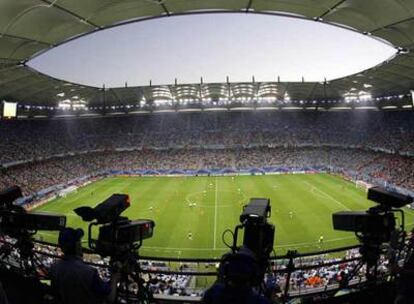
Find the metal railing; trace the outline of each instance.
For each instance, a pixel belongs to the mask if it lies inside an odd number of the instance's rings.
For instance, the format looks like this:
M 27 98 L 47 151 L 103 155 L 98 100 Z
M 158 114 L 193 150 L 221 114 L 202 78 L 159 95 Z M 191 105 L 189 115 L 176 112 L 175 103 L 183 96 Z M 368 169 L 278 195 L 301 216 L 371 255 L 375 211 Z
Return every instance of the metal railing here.
M 290 252 L 286 255 L 270 257 L 269 261 L 271 266 L 268 274 L 274 276 L 281 290 L 282 299 L 286 299 L 318 293 L 332 292 L 340 288 L 336 276 L 342 267 L 354 268 L 352 267 L 361 260 L 361 256 L 357 253 L 357 249 L 361 246 L 348 246 L 332 249 L 306 253 L 302 253 Z M 220 261 L 220 259 L 194 258 L 173 258 L 144 256 L 140 256 L 139 259 L 142 271 L 148 278 L 157 275 L 172 275 L 192 276 L 202 283 L 194 288 L 188 287 L 190 295 L 194 291 L 192 296 L 184 296 L 161 294 L 154 294 L 154 298 L 165 301 L 199 302 L 201 299 L 200 295 L 204 289 L 208 288 L 214 281 L 218 274 L 216 266 Z M 40 247 L 34 251 L 36 254 L 55 259 L 61 258 L 61 256 L 41 249 L 41 247 L 56 250 L 56 245 L 51 243 L 40 241 L 35 241 Z M 96 263 L 96 261 L 103 261 L 100 257 L 88 249 L 85 249 L 85 261 L 92 266 L 99 268 L 109 268 L 108 264 Z M 350 281 L 350 285 L 357 284 L 366 281 L 362 273 L 358 277 Z M 312 277 L 319 277 L 320 280 L 315 284 L 310 283 Z M 351 250 L 353 256 L 348 256 Z M 330 276 L 326 275 L 328 272 Z

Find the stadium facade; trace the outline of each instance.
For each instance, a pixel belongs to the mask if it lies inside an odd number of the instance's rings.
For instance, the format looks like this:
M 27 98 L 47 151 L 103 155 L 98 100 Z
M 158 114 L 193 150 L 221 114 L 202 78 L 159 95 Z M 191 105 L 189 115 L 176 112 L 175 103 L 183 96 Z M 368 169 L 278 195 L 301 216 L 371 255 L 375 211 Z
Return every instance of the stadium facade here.
M 360 108 L 387 109 L 412 107 L 410 90 L 414 87 L 413 71 L 414 67 L 414 58 L 410 53 L 414 33 L 413 20 L 413 5 L 410 1 L 376 0 L 358 2 L 333 0 L 313 1 L 228 1 L 149 1 L 123 2 L 109 5 L 100 1 L 88 1 L 88 6 L 81 1 L 60 2 L 38 1 L 25 1 L 24 4 L 10 0 L 2 2 L 0 47 L 0 99 L 19 102 L 22 116 L 44 115 L 49 116 L 59 115 L 59 107 L 73 110 L 80 115 L 86 111 L 98 114 L 108 112 L 129 112 L 142 111 L 146 112 L 168 110 L 185 111 L 189 108 L 199 110 L 246 108 L 295 109 Z M 226 82 L 211 84 L 207 83 L 189 84 L 174 83 L 169 85 L 138 87 L 104 88 L 90 87 L 52 78 L 26 66 L 28 61 L 54 47 L 104 29 L 129 23 L 181 15 L 206 13 L 245 13 L 284 16 L 312 20 L 348 29 L 385 42 L 396 48 L 395 56 L 368 70 L 339 79 L 321 82 L 285 82 L 276 76 L 268 82 L 255 82 L 253 78 L 251 83 L 233 83 L 228 78 Z

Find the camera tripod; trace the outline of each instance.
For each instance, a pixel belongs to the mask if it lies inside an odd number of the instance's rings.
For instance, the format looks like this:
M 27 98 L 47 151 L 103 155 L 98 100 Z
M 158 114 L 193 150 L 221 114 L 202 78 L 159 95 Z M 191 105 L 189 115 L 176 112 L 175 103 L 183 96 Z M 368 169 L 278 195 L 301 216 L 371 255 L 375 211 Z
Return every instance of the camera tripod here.
M 360 252 L 362 256 L 361 260 L 357 263 L 350 273 L 346 278 L 344 286 L 348 286 L 351 279 L 356 276 L 363 266 L 366 264 L 366 270 L 365 275 L 367 280 L 369 284 L 377 282 L 378 274 L 378 262 L 380 258 L 380 255 L 382 252 L 380 244 L 372 243 L 367 243 L 363 242 L 361 247 Z
M 19 260 L 14 260 L 14 264 L 18 264 L 19 268 L 23 275 L 27 276 L 38 277 L 39 275 L 38 270 L 42 271 L 45 275 L 47 273 L 47 269 L 40 260 L 34 251 L 34 246 L 31 233 L 25 232 L 15 235 L 16 241 L 15 243 L 11 243 L 7 241 L 2 241 L 2 245 L 0 247 L 0 258 L 2 261 L 9 260 L 9 262 L 13 251 L 16 250 L 20 256 Z
M 116 297 L 116 303 L 120 303 L 121 298 L 123 303 L 148 304 L 153 300 L 152 294 L 145 285 L 145 281 L 141 276 L 141 269 L 139 263 L 138 249 L 137 246 L 133 246 L 130 250 L 118 254 L 111 258 L 111 265 L 113 269 L 119 268 L 120 276 L 120 280 L 118 286 Z M 131 290 L 131 285 L 136 284 L 136 290 Z

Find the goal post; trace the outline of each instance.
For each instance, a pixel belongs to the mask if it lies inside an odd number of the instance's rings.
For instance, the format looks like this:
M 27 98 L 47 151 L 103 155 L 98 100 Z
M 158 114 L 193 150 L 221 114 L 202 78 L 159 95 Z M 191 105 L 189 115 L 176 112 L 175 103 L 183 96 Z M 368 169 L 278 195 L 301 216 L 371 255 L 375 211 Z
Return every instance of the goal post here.
M 374 185 L 364 181 L 360 180 L 356 180 L 355 183 L 356 188 L 362 189 L 366 192 L 368 192 L 369 189 L 373 187 L 374 187 Z
M 69 194 L 73 192 L 77 192 L 78 187 L 76 186 L 70 186 L 66 188 L 59 191 L 57 194 L 58 197 L 65 197 Z

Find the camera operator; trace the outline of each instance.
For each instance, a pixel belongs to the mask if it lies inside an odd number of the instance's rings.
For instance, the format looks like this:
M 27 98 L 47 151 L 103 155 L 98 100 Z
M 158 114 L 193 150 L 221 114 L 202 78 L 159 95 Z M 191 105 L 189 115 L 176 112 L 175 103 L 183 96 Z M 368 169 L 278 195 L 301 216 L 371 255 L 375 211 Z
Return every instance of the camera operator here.
M 58 242 L 64 254 L 63 259 L 58 261 L 51 266 L 50 273 L 52 291 L 57 298 L 58 303 L 71 304 L 80 304 L 85 303 L 89 304 L 98 303 L 113 303 L 116 295 L 116 286 L 119 279 L 119 273 L 117 272 L 112 274 L 112 278 L 110 282 L 106 282 L 101 279 L 96 269 L 82 261 L 82 252 L 81 239 L 84 233 L 82 229 L 66 228 L 60 232 Z
M 219 279 L 205 292 L 202 303 L 207 304 L 223 304 L 227 303 L 248 304 L 270 304 L 270 301 L 266 298 L 258 293 L 253 287 L 258 276 L 258 268 L 256 259 L 253 254 L 249 249 L 243 247 L 236 253 L 231 253 L 223 256 L 219 270 Z

